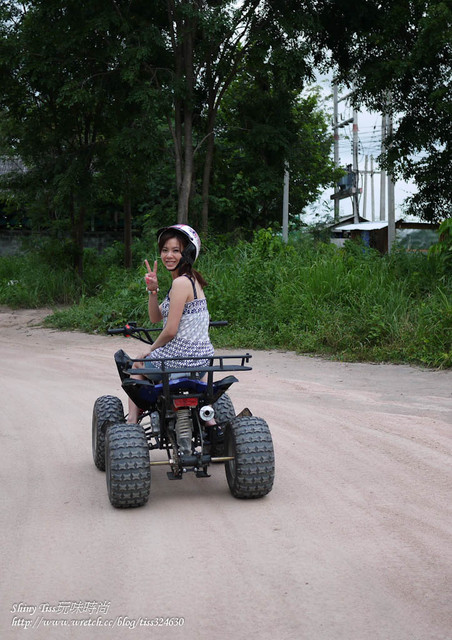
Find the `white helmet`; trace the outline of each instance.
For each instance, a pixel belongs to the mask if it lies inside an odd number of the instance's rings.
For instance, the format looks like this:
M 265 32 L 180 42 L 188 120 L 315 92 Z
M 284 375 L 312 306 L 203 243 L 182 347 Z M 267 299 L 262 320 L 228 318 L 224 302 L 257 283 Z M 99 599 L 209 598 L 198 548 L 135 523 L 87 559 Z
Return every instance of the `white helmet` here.
M 187 225 L 183 224 L 176 224 L 170 226 L 161 228 L 157 232 L 157 241 L 159 242 L 162 234 L 167 231 L 173 229 L 183 234 L 193 246 L 195 250 L 195 260 L 198 258 L 201 246 L 201 242 L 198 233 L 191 227 Z

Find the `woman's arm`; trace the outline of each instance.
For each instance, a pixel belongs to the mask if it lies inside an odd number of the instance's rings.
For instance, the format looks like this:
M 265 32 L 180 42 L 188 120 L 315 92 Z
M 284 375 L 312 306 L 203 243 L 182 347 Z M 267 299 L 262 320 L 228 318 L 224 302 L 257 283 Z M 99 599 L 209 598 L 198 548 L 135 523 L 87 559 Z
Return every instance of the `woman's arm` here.
M 156 349 L 165 345 L 176 336 L 178 330 L 184 307 L 192 291 L 190 281 L 184 277 L 179 277 L 174 280 L 171 290 L 171 294 L 169 310 L 167 321 L 165 327 L 161 332 L 156 340 L 153 344 L 150 350 L 151 352 Z M 150 295 L 152 299 L 157 296 Z M 150 300 L 149 305 L 154 304 Z
M 151 293 L 149 296 L 148 309 L 148 313 L 151 323 L 157 323 L 162 321 L 162 316 L 161 309 L 158 303 L 158 296 Z
M 146 258 L 145 263 L 147 270 L 145 277 L 146 286 L 149 293 L 148 313 L 151 323 L 159 323 L 162 319 L 161 307 L 158 304 L 157 291 L 158 293 L 157 265 L 158 267 L 157 259 L 154 263 L 154 269 L 152 270 L 147 259 Z

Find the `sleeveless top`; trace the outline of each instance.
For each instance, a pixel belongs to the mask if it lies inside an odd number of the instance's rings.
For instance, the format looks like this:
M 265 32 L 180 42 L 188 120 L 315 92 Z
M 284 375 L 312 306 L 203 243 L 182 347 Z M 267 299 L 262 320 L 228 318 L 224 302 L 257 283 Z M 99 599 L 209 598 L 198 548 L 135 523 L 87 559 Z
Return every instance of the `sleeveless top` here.
M 214 349 L 208 334 L 210 317 L 208 312 L 206 298 L 198 299 L 195 284 L 188 274 L 184 274 L 192 283 L 194 295 L 194 300 L 185 303 L 183 311 L 176 336 L 165 345 L 151 352 L 149 358 L 163 358 L 175 357 L 180 359 L 165 363 L 165 369 L 176 368 L 192 368 L 208 366 L 210 357 L 214 356 Z M 169 291 L 161 305 L 161 310 L 163 318 L 163 328 L 165 327 L 168 317 L 170 304 Z M 161 362 L 152 362 L 154 366 L 161 370 Z M 207 359 L 194 360 L 189 357 L 203 357 Z

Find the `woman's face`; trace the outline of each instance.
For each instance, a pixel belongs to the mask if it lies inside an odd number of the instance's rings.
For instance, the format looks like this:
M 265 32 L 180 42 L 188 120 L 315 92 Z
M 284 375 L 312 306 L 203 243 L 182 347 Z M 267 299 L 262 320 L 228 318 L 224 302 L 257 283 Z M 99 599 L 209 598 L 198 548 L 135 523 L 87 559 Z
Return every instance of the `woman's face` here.
M 178 265 L 181 259 L 182 255 L 183 247 L 181 242 L 178 238 L 174 237 L 167 240 L 164 244 L 161 250 L 160 256 L 165 267 L 170 271 L 174 270 Z

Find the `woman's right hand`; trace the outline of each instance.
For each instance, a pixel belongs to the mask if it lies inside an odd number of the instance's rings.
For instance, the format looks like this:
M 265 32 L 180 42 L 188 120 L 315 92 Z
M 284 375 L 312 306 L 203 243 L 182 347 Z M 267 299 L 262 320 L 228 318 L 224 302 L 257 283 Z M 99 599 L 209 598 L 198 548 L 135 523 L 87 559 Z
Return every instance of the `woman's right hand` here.
M 148 260 L 146 258 L 145 263 L 147 269 L 147 273 L 145 275 L 145 280 L 148 291 L 153 291 L 158 292 L 157 266 L 157 260 L 155 260 L 154 265 L 154 270 L 152 271 L 149 264 Z

